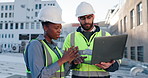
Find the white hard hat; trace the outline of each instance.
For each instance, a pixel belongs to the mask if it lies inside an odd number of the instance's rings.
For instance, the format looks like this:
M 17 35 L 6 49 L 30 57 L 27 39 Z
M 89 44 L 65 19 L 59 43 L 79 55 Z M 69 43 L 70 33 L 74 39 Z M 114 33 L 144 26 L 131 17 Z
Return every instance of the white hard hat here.
M 86 2 L 81 2 L 78 6 L 76 10 L 76 17 L 78 17 L 90 14 L 94 14 L 95 12 L 92 6 L 90 6 L 92 5 Z
M 45 22 L 49 21 L 50 22 L 59 24 L 64 23 L 62 20 L 62 10 L 56 6 L 47 6 L 43 8 L 42 8 L 39 13 L 38 16 L 39 20 Z

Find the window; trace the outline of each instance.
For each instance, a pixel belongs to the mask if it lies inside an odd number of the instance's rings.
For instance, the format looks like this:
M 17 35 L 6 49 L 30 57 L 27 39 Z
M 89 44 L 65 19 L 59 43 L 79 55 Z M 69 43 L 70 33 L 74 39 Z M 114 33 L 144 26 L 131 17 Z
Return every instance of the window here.
M 54 6 L 55 6 L 54 2 L 53 5 Z
M 30 17 L 28 16 L 25 17 L 28 19 L 30 19 Z
M 29 34 L 19 34 L 19 40 L 29 40 Z
M 4 47 L 5 49 L 7 45 L 5 43 Z
M 138 61 L 144 62 L 142 61 L 144 61 L 143 56 L 144 58 L 144 50 L 143 46 L 138 46 L 137 49 L 137 57 Z
M 12 34 L 12 38 L 14 38 L 14 34 Z
M 20 28 L 20 29 L 24 29 L 24 23 L 21 23 Z
M 3 28 L 3 24 L 1 22 L 0 27 L 1 30 Z
M 122 35 L 122 20 L 120 20 L 120 32 Z
M 10 38 L 10 34 L 9 33 L 8 38 Z
M 9 12 L 9 18 L 13 17 L 12 16 L 11 12 L 10 14 Z
M 9 5 L 9 10 L 12 10 L 12 5 Z
M 5 24 L 5 29 L 8 29 L 8 23 Z
M 124 52 L 124 57 L 127 58 L 128 56 L 127 51 L 127 47 L 125 47 Z
M 127 20 L 127 16 L 125 16 L 124 19 L 124 32 L 126 32 Z
M 143 24 L 142 23 L 142 3 L 139 3 L 137 6 L 137 25 Z
M 36 27 L 36 29 L 40 29 L 40 24 L 41 23 L 37 22 Z
M 38 9 L 38 4 L 36 4 L 35 7 L 35 9 Z
M 4 9 L 4 6 L 1 6 L 1 11 L 5 10 Z
M 8 44 L 8 48 L 10 48 L 10 44 Z
M 10 23 L 10 29 L 13 29 L 13 23 Z
M 18 23 L 15 24 L 15 29 L 18 29 Z
M 29 23 L 26 23 L 25 29 L 29 29 Z
M 1 13 L 1 18 L 3 18 L 3 13 Z
M 39 9 L 43 8 L 42 7 L 41 3 L 40 5 L 39 3 Z
M 131 59 L 134 60 L 135 60 L 135 47 L 131 47 Z
M 35 12 L 35 17 L 39 16 L 38 15 L 38 12 Z
M 7 13 L 5 13 L 5 18 L 7 18 Z
M 14 4 L 12 7 L 13 11 L 14 9 Z
M 5 9 L 6 10 L 8 10 L 8 6 L 6 4 Z
M 5 34 L 5 38 L 7 38 L 7 34 Z
M 4 34 L 2 34 L 2 38 L 4 38 Z
M 25 8 L 25 5 L 23 4 L 19 6 L 21 6 L 21 8 Z
M 34 23 L 31 23 L 31 29 L 34 29 Z
M 130 15 L 130 20 L 131 30 L 133 28 L 135 21 L 134 22 L 135 18 L 134 10 L 135 9 L 131 10 Z

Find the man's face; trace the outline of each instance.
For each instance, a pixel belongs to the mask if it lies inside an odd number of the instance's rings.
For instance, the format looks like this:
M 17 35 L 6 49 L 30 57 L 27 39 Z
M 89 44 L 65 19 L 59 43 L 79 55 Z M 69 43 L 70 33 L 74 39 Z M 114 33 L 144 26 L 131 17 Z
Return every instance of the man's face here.
M 79 21 L 81 25 L 84 30 L 89 31 L 93 28 L 93 25 L 94 15 L 92 14 L 88 15 L 78 17 L 78 21 Z
M 45 26 L 44 31 L 45 31 L 47 36 L 48 36 L 48 38 L 57 40 L 60 36 L 61 31 L 62 27 L 62 25 L 60 24 L 50 24 L 52 23 L 48 24 L 48 26 Z

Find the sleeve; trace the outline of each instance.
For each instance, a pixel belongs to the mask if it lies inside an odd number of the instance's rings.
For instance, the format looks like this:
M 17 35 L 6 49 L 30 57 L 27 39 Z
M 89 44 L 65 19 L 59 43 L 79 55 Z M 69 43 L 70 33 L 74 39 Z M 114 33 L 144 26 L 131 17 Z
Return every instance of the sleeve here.
M 65 40 L 63 46 L 62 50 L 64 50 L 62 51 L 66 50 L 71 47 L 70 42 L 70 35 L 72 34 L 68 34 L 68 35 Z
M 44 67 L 44 58 L 42 46 L 40 42 L 38 41 L 32 41 L 28 47 L 28 57 L 29 67 L 31 71 L 32 77 L 33 78 L 47 78 L 51 77 L 52 73 L 53 74 L 60 69 L 60 65 L 59 67 L 58 62 L 56 62 L 46 67 L 45 65 Z
M 109 72 L 114 72 L 119 69 L 119 62 L 116 61 L 116 62 L 109 67 L 110 68 L 104 69 Z

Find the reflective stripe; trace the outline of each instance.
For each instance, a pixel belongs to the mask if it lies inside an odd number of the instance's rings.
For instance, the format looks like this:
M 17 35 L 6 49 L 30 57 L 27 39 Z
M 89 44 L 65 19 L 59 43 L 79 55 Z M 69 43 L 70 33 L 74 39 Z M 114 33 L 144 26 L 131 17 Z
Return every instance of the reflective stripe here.
M 72 73 L 73 75 L 78 76 L 84 76 L 89 77 L 94 76 L 92 77 L 97 76 L 98 77 L 99 76 L 100 77 L 109 76 L 109 72 L 97 71 L 77 71 L 73 70 Z
M 70 39 L 71 37 L 70 41 L 72 47 L 73 46 L 75 45 L 74 39 L 75 41 L 74 37 L 75 39 L 75 32 L 72 33 Z
M 64 77 L 64 72 L 60 72 L 62 73 L 58 72 L 54 73 L 56 74 L 51 75 L 51 78 L 58 78 Z M 60 76 L 61 76 L 62 77 L 60 77 Z
M 45 45 L 42 46 L 44 47 L 44 51 L 45 51 L 45 58 L 47 59 L 48 58 L 48 61 L 47 60 L 45 60 L 46 62 L 45 64 L 46 64 L 46 66 L 48 66 L 48 64 L 52 64 L 52 58 L 50 54 L 47 55 L 48 50 Z M 48 57 L 49 56 L 49 57 Z
M 104 72 L 107 71 L 97 66 L 88 64 L 89 62 L 90 64 L 90 60 L 88 61 L 89 60 L 84 60 L 85 63 L 78 64 L 76 68 L 72 70 L 79 71 L 102 71 Z
M 84 50 L 79 50 L 79 52 L 78 52 L 80 55 L 84 55 Z

